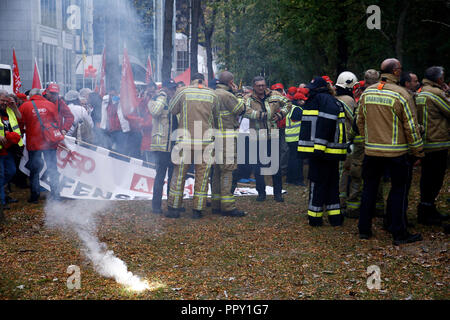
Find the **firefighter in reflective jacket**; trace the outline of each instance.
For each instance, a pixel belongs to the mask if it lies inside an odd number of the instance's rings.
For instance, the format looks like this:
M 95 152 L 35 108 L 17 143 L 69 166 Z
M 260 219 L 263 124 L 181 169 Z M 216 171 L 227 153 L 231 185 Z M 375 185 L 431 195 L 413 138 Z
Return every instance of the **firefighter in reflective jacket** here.
M 327 212 L 329 223 L 333 226 L 340 226 L 343 222 L 343 216 L 340 211 L 339 188 L 339 161 L 345 161 L 347 148 L 344 107 L 342 103 L 333 96 L 331 87 L 322 77 L 315 77 L 307 87 L 309 91 L 309 97 L 303 108 L 302 121 L 298 146 L 298 151 L 301 157 L 310 159 L 309 169 L 310 189 L 308 213 L 309 225 L 314 226 L 321 226 L 323 222 L 323 212 Z
M 292 184 L 298 186 L 305 186 L 304 182 L 303 169 L 303 159 L 299 157 L 297 152 L 300 130 L 301 125 L 301 121 L 296 121 L 291 118 L 294 113 L 297 115 L 297 118 L 301 117 L 303 111 L 302 107 L 307 99 L 306 96 L 299 92 L 297 92 L 294 96 L 292 107 L 291 111 L 289 113 L 286 117 L 285 140 L 289 148 L 289 155 L 288 170 L 286 179 L 287 183 Z
M 211 166 L 213 162 L 212 156 L 213 146 L 213 134 L 214 118 L 219 110 L 219 101 L 217 96 L 212 89 L 205 87 L 204 82 L 204 76 L 198 73 L 193 75 L 191 85 L 183 88 L 179 91 L 171 101 L 169 105 L 169 111 L 173 114 L 179 116 L 178 127 L 176 138 L 176 144 L 172 152 L 172 160 L 174 160 L 175 166 L 171 182 L 168 201 L 168 211 L 165 216 L 169 218 L 179 218 L 183 200 L 186 175 L 191 164 L 194 164 L 195 170 L 195 179 L 193 201 L 193 219 L 201 219 L 205 208 L 208 190 L 208 183 Z M 177 154 L 180 158 L 176 158 Z

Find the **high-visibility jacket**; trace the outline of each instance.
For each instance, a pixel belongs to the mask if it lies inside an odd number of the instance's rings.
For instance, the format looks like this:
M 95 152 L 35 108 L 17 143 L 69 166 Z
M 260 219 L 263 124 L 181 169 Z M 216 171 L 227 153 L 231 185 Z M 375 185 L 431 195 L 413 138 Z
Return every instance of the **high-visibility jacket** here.
M 171 135 L 173 131 L 178 128 L 173 128 L 174 124 L 176 124 L 175 117 L 169 112 L 168 99 L 167 93 L 165 91 L 161 90 L 158 95 L 155 99 L 150 100 L 148 104 L 148 108 L 152 117 L 151 151 L 170 152 L 172 144 L 171 143 Z
M 15 114 L 13 110 L 8 107 L 7 106 L 6 110 L 8 117 L 9 122 L 11 127 L 13 131 L 14 132 L 21 136 L 21 133 L 19 125 Z M 0 121 L 0 135 L 1 137 L 5 137 L 5 129 L 2 121 Z M 24 145 L 21 137 L 18 143 L 19 147 Z M 4 148 L 2 147 L 4 146 L 0 145 L 0 149 Z
M 354 113 L 356 108 L 356 104 L 355 100 L 351 97 L 347 95 L 343 95 L 335 97 L 342 102 L 344 106 L 344 110 L 346 118 L 346 124 L 347 142 L 348 140 L 349 142 L 351 133 L 350 133 L 354 119 Z
M 293 104 L 292 107 L 291 111 L 289 113 L 286 117 L 285 139 L 286 142 L 298 142 L 299 138 L 301 123 L 301 121 L 295 121 L 291 119 L 292 114 L 296 108 L 300 109 L 302 111 L 304 110 L 299 106 Z
M 397 78 L 391 74 L 381 74 L 382 81 L 367 88 L 362 95 L 359 102 L 360 103 L 357 120 L 358 130 L 365 139 L 365 154 L 369 156 L 386 157 L 398 157 L 411 151 L 416 157 L 423 157 L 423 144 L 415 114 L 411 108 L 414 108 L 414 102 L 408 92 L 403 88 L 396 84 Z
M 219 99 L 219 112 L 214 119 L 215 133 L 215 137 L 226 138 L 233 138 L 237 137 L 239 126 L 238 116 L 242 116 L 254 120 L 261 120 L 264 114 L 262 111 L 257 111 L 247 107 L 243 99 L 235 97 L 228 85 L 218 84 L 215 91 L 216 94 Z
M 213 137 L 214 117 L 217 117 L 219 110 L 219 99 L 213 90 L 206 87 L 196 79 L 188 86 L 181 89 L 170 102 L 169 107 L 169 111 L 173 114 L 179 116 L 178 127 L 178 136 L 176 140 L 178 144 L 190 145 L 193 149 L 201 149 L 213 142 Z
M 444 150 L 450 148 L 450 138 L 449 134 L 450 130 L 450 99 L 445 94 L 438 84 L 427 79 L 423 79 L 423 83 L 424 85 L 420 93 L 417 94 L 416 101 L 418 112 L 419 124 L 423 125 L 424 129 L 423 139 L 425 152 Z
M 311 90 L 309 96 L 309 98 L 303 106 L 303 112 L 298 145 L 298 150 L 302 157 L 306 158 L 313 157 L 320 157 L 324 159 L 344 161 L 346 157 L 347 151 L 347 143 L 346 136 L 344 107 L 342 103 L 333 96 L 326 90 L 315 91 Z

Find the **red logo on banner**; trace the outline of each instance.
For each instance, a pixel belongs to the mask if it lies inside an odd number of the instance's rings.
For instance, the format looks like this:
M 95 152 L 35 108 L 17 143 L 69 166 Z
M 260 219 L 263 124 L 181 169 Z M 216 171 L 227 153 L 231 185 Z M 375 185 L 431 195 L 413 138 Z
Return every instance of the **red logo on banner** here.
M 72 168 L 77 169 L 76 176 L 80 176 L 82 172 L 89 174 L 95 170 L 96 165 L 95 160 L 89 157 L 84 156 L 74 151 L 72 152 L 59 148 L 58 147 L 57 154 L 57 161 L 58 159 L 57 166 L 62 169 L 63 169 L 69 164 Z
M 153 194 L 153 190 L 154 178 L 149 177 L 140 175 L 138 174 L 134 174 L 133 177 L 131 184 L 130 190 L 143 193 L 152 194 Z

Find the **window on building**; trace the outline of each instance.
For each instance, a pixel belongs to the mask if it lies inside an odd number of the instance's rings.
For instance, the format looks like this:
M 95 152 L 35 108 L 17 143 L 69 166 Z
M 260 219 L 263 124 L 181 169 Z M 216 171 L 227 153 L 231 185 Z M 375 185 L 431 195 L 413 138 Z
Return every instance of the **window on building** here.
M 56 28 L 56 0 L 40 0 L 41 6 L 41 24 L 47 26 L 51 27 Z
M 73 61 L 73 55 L 71 50 L 64 49 L 66 50 L 63 51 L 64 57 L 63 56 L 64 62 L 63 66 L 64 86 L 64 93 L 70 90 L 72 86 L 72 81 Z
M 42 77 L 43 85 L 46 86 L 51 82 L 56 82 L 56 51 L 57 47 L 53 45 L 47 44 L 43 44 L 42 48 L 43 66 L 43 72 Z
M 188 51 L 177 51 L 177 72 L 180 71 L 185 71 L 189 66 L 189 55 Z

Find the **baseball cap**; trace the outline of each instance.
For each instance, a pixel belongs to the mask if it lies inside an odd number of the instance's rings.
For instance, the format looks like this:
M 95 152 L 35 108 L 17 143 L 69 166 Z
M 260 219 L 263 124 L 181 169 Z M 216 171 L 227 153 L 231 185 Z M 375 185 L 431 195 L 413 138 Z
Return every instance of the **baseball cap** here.
M 168 88 L 169 89 L 173 89 L 177 87 L 177 83 L 172 79 L 165 81 L 162 83 L 162 87 Z
M 327 87 L 327 81 L 326 81 L 321 77 L 315 77 L 310 83 L 306 85 L 306 88 L 311 90 L 313 89 L 317 89 L 323 87 Z
M 283 90 L 284 88 L 283 84 L 279 83 L 275 84 L 271 86 L 271 90 L 279 90 L 279 89 Z
M 60 89 L 59 86 L 55 83 L 50 83 L 47 88 L 46 91 L 49 92 L 55 93 L 59 93 Z

